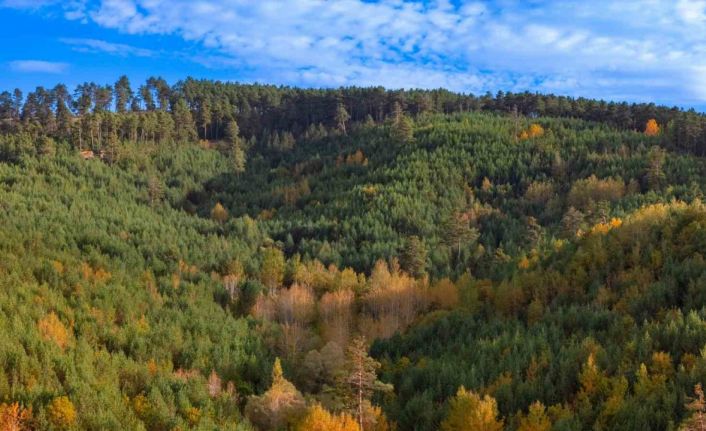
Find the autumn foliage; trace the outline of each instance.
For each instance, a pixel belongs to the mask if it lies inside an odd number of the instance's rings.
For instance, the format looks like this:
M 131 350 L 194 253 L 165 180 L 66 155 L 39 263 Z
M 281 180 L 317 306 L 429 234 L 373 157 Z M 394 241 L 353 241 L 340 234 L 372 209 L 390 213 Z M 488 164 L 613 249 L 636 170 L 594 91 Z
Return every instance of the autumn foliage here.
M 211 218 L 216 221 L 220 223 L 224 223 L 228 218 L 228 212 L 223 205 L 218 201 L 214 206 L 211 211 Z
M 70 341 L 70 335 L 68 330 L 54 312 L 51 312 L 41 319 L 37 324 L 38 329 L 43 338 L 54 343 L 62 349 L 66 348 Z
M 77 422 L 77 414 L 74 405 L 68 397 L 64 396 L 59 396 L 52 400 L 47 409 L 48 417 L 55 428 L 61 430 L 68 430 Z
M 659 125 L 655 119 L 649 119 L 646 124 L 644 132 L 645 135 L 650 136 L 656 136 L 660 134 L 660 130 L 661 130 Z
M 527 129 L 520 132 L 519 139 L 522 140 L 533 139 L 541 137 L 545 134 L 544 128 L 539 124 L 533 122 Z
M 331 414 L 318 403 L 308 409 L 306 416 L 297 425 L 295 431 L 360 431 L 360 427 L 353 417 L 345 413 L 337 414 Z
M 31 409 L 27 409 L 22 407 L 16 402 L 8 404 L 4 403 L 0 404 L 0 431 L 24 431 L 30 429 L 30 422 L 32 418 L 32 413 Z
M 499 431 L 503 430 L 503 420 L 498 419 L 498 410 L 496 400 L 488 395 L 482 397 L 473 391 L 469 391 L 461 387 L 454 398 L 450 402 L 450 409 L 448 415 L 441 425 L 442 431 Z

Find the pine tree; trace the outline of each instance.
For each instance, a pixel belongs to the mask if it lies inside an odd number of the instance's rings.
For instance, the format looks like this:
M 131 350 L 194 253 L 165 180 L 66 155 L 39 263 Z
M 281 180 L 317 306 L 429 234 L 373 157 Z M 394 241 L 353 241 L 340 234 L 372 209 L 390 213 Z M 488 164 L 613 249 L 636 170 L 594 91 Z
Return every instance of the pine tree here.
M 238 175 L 245 171 L 246 165 L 246 154 L 243 148 L 243 142 L 240 136 L 240 131 L 237 123 L 234 119 L 228 122 L 226 129 L 226 138 L 228 139 L 234 172 Z
M 345 135 L 346 133 L 346 124 L 350 118 L 349 114 L 342 103 L 338 103 L 336 107 L 335 116 L 334 120 L 335 120 L 337 130 Z
M 127 76 L 123 75 L 117 81 L 114 86 L 114 95 L 116 111 L 119 113 L 123 113 L 127 111 L 127 106 L 133 97 L 133 92 L 131 88 L 129 80 Z
M 274 295 L 278 287 L 280 287 L 284 279 L 285 261 L 282 251 L 277 248 L 271 247 L 266 249 L 263 253 L 261 270 L 260 271 L 260 281 L 268 288 L 270 295 Z
M 148 192 L 150 205 L 153 206 L 162 199 L 164 192 L 163 185 L 159 178 L 155 176 L 151 176 L 148 180 Z
M 203 139 L 208 139 L 208 128 L 212 122 L 212 118 L 211 105 L 210 100 L 208 98 L 201 100 L 199 107 L 198 116 L 200 126 L 203 130 Z
M 413 135 L 413 126 L 412 122 L 408 116 L 402 115 L 400 119 L 393 126 L 393 135 L 396 141 L 403 144 L 412 142 L 414 138 Z
M 451 248 L 457 250 L 457 259 L 460 261 L 462 246 L 467 243 L 473 243 L 478 239 L 479 235 L 478 231 L 470 226 L 468 214 L 456 211 L 448 216 L 443 225 L 443 236 L 445 244 Z
M 662 168 L 665 160 L 665 154 L 664 150 L 654 145 L 650 150 L 649 155 L 649 166 L 646 175 L 648 186 L 651 190 L 659 191 L 666 179 L 666 176 Z
M 183 98 L 179 98 L 174 105 L 173 112 L 173 116 L 175 128 L 175 136 L 178 142 L 188 142 L 196 139 L 196 128 L 191 111 L 190 111 L 186 102 Z
M 392 386 L 384 384 L 377 379 L 377 371 L 380 367 L 380 363 L 368 356 L 368 348 L 367 343 L 364 337 L 360 336 L 352 341 L 348 348 L 347 354 L 346 371 L 343 388 L 344 400 L 346 406 L 353 414 L 357 419 L 360 429 L 364 430 L 365 415 L 365 408 L 368 403 L 370 398 L 375 391 L 388 391 L 392 390 Z
M 426 247 L 422 240 L 417 236 L 411 236 L 407 238 L 401 254 L 400 262 L 404 270 L 411 275 L 415 277 L 420 277 L 425 273 L 427 254 L 428 252 Z
M 401 104 L 397 101 L 395 101 L 392 106 L 391 112 L 391 116 L 393 124 L 393 125 L 397 125 L 401 120 L 404 114 Z
M 241 173 L 245 172 L 246 168 L 247 158 L 246 154 L 242 147 L 242 143 L 239 143 L 232 146 L 232 155 L 231 153 L 233 168 L 236 175 L 240 175 Z

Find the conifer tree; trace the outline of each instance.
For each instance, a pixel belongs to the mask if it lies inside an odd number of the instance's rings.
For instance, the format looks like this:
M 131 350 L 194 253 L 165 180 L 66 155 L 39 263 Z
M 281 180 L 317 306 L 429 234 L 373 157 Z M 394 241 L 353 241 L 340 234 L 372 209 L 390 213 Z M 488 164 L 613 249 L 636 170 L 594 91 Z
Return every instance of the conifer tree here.
M 384 384 L 377 379 L 377 371 L 380 367 L 380 363 L 368 355 L 368 346 L 364 337 L 360 336 L 354 339 L 349 346 L 347 353 L 346 370 L 344 378 L 342 391 L 345 404 L 348 410 L 352 412 L 358 423 L 361 430 L 363 430 L 365 419 L 365 408 L 374 392 L 379 391 L 388 391 L 392 390 L 391 385 Z
M 246 165 L 246 155 L 243 146 L 243 141 L 240 135 L 240 131 L 237 123 L 234 119 L 228 122 L 226 129 L 226 137 L 228 140 L 230 147 L 230 155 L 231 155 L 234 172 L 238 175 L 245 171 Z
M 406 272 L 415 277 L 421 277 L 425 272 L 427 255 L 428 251 L 423 241 L 418 236 L 414 235 L 407 238 L 401 254 L 400 261 L 402 267 Z
M 350 118 L 349 114 L 342 103 L 338 103 L 336 107 L 335 116 L 334 120 L 335 120 L 337 130 L 344 135 L 347 134 L 346 128 L 346 124 Z
M 173 113 L 175 129 L 175 137 L 180 142 L 188 142 L 196 139 L 196 129 L 192 114 L 188 107 L 186 102 L 183 98 L 179 98 L 174 104 Z

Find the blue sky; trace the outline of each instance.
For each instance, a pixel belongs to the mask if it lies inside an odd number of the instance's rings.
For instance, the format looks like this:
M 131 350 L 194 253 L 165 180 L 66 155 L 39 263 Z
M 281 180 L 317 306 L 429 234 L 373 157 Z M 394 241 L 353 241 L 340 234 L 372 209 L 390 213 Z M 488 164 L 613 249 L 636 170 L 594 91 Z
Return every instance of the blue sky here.
M 245 82 L 257 82 L 315 87 L 335 87 L 343 85 L 381 85 L 391 88 L 440 88 L 476 93 L 525 90 L 588 97 L 706 108 L 706 0 L 560 0 L 438 1 L 381 0 L 0 0 L 0 89 L 20 88 L 26 91 L 37 85 L 52 86 L 59 81 L 72 86 L 84 81 L 113 83 L 120 74 L 128 74 L 134 85 L 155 74 L 172 82 L 188 76 Z

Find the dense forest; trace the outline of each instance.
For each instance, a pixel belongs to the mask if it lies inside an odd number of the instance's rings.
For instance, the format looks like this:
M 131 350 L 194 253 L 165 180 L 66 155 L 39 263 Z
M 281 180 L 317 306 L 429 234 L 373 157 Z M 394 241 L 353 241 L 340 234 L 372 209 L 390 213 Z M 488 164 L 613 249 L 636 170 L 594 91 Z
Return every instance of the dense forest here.
M 706 425 L 706 263 L 701 251 L 706 249 L 706 115 L 648 104 L 628 104 L 527 93 L 474 96 L 441 90 L 387 90 L 379 88 L 304 89 L 186 79 L 173 85 L 155 77 L 136 88 L 123 76 L 114 85 L 80 84 L 72 93 L 66 86 L 0 93 L 0 430 L 344 430 L 348 431 L 435 430 L 700 430 Z

